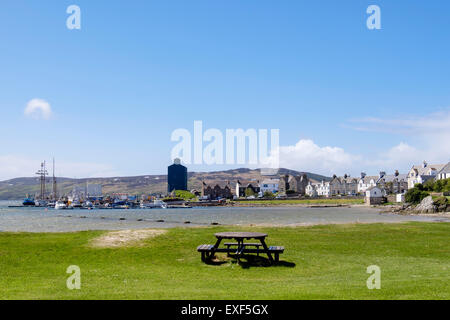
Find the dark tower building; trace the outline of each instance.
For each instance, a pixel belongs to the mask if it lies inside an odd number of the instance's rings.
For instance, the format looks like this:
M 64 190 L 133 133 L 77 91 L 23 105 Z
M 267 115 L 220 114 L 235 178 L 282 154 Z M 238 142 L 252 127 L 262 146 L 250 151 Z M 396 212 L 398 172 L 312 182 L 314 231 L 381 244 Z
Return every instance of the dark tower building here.
M 169 193 L 175 190 L 187 190 L 187 168 L 181 164 L 179 159 L 175 159 L 173 164 L 168 167 L 168 191 Z

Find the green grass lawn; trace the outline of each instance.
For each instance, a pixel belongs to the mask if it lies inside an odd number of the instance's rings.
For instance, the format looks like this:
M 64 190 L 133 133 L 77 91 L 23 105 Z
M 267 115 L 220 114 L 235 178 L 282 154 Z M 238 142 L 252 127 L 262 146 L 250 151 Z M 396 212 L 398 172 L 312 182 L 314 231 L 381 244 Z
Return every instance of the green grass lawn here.
M 307 205 L 312 204 L 310 205 L 319 204 L 337 205 L 356 204 L 364 204 L 364 199 L 327 199 L 294 199 L 282 200 L 278 199 L 268 200 L 245 200 L 240 202 L 243 204 L 250 205 L 288 205 L 303 204 Z M 235 201 L 239 203 L 240 201 Z
M 105 232 L 47 233 L 0 233 L 0 299 L 7 299 L 450 299 L 450 253 L 448 244 L 450 232 L 450 223 L 408 223 L 404 224 L 369 224 L 335 225 L 289 228 L 248 228 L 228 227 L 188 228 L 170 229 L 166 234 L 144 241 L 144 246 L 113 249 L 92 248 L 89 241 Z M 241 266 L 221 255 L 224 264 L 210 265 L 202 263 L 196 250 L 197 244 L 214 243 L 214 232 L 233 230 L 260 231 L 269 233 L 268 244 L 285 246 L 286 250 L 282 256 L 280 265 L 268 267 L 260 265 L 260 261 L 248 262 L 244 260 Z M 67 290 L 66 285 L 66 270 L 69 265 L 78 265 L 81 269 L 81 290 Z M 381 290 L 369 290 L 366 286 L 367 275 L 366 268 L 370 265 L 378 265 L 381 269 Z

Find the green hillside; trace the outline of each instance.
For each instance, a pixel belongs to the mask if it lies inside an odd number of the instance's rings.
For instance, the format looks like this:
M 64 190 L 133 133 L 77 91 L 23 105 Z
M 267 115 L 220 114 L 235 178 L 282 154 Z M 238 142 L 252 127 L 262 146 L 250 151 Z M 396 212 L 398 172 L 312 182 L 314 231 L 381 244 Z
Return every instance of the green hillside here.
M 58 194 L 68 194 L 72 190 L 74 186 L 84 186 L 87 184 L 102 184 L 104 194 L 120 193 L 139 194 L 165 194 L 167 191 L 167 175 L 144 175 L 146 176 L 122 177 L 98 178 L 79 179 L 63 178 L 57 178 Z M 202 181 L 208 184 L 220 184 L 222 185 L 228 181 L 234 186 L 237 180 L 255 182 L 263 180 L 267 176 L 262 176 L 259 169 L 254 170 L 243 168 L 233 170 L 210 172 L 192 172 L 188 173 L 188 188 L 200 190 Z M 0 200 L 16 200 L 24 198 L 26 194 L 34 195 L 40 192 L 39 178 L 36 177 L 32 178 L 17 178 L 0 182 Z M 309 178 L 318 181 L 323 180 L 328 180 L 331 178 L 311 173 L 306 173 Z M 278 174 L 303 174 L 299 172 L 287 169 L 280 169 Z M 47 190 L 51 192 L 51 178 L 47 178 Z

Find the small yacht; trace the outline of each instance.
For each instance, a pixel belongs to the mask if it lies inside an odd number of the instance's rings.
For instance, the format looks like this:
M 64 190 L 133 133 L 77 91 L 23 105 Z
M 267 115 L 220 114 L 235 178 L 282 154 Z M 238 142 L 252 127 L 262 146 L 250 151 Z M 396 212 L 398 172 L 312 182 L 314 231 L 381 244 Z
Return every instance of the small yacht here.
M 77 199 L 75 199 L 71 202 L 71 206 L 75 208 L 81 208 L 82 206 L 81 202 Z
M 152 202 L 147 203 L 141 202 L 140 207 L 140 208 L 144 209 L 159 208 L 165 209 L 167 208 L 167 204 L 164 201 L 160 200 L 155 200 Z
M 35 206 L 36 204 L 34 200 L 32 198 L 28 197 L 26 198 L 25 198 L 22 204 L 24 205 L 22 206 Z
M 35 206 L 38 207 L 46 207 L 47 205 L 47 201 L 43 200 L 36 200 L 35 202 Z
M 83 204 L 84 209 L 85 208 L 93 208 L 94 206 L 92 202 L 88 200 Z
M 55 210 L 63 210 L 68 208 L 66 204 L 62 201 L 57 201 L 55 205 Z

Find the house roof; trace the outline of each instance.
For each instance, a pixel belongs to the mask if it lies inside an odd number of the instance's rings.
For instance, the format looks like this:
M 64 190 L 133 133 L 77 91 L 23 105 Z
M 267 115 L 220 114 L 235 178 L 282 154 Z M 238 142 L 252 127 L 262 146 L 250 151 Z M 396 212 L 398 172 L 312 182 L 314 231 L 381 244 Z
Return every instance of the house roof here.
M 340 182 L 341 184 L 345 182 L 346 183 L 357 183 L 357 179 L 353 177 L 346 177 L 348 178 L 342 177 L 338 177 L 334 178 L 331 182 L 336 181 L 336 180 Z
M 383 190 L 381 188 L 374 186 L 371 187 L 366 190 L 366 192 L 369 192 L 370 196 L 372 196 L 372 192 L 370 191 L 374 191 L 376 190 L 380 191 L 380 193 L 374 196 L 378 198 L 383 196 L 382 194 Z
M 402 181 L 400 180 L 406 181 L 407 179 L 407 174 L 400 174 L 397 176 L 396 177 L 393 173 L 392 175 L 384 175 L 382 179 L 386 182 L 392 182 L 397 179 L 397 181 Z
M 214 188 L 218 185 L 219 187 L 223 189 L 224 188 L 227 186 L 230 188 L 231 188 L 231 184 L 226 181 L 215 182 L 211 181 L 210 182 L 206 181 L 207 182 L 203 181 L 202 184 L 204 188 L 207 188 L 208 186 L 212 188 Z
M 263 180 L 260 184 L 279 184 L 279 181 L 281 180 L 277 179 L 267 179 Z
M 434 177 L 436 176 L 428 175 L 420 175 L 421 179 L 422 179 L 422 183 L 424 183 L 429 180 L 432 179 L 436 178 Z
M 416 171 L 418 175 L 426 175 L 427 172 L 430 168 L 435 170 L 439 172 L 441 170 L 447 165 L 443 164 L 427 164 L 426 168 L 425 166 L 424 168 L 423 165 L 414 165 L 412 168 L 412 170 Z
M 238 184 L 242 187 L 247 187 L 250 183 L 253 186 L 257 186 L 259 185 L 259 181 L 257 180 L 238 180 L 237 179 L 236 184 Z
M 446 164 L 439 172 L 439 174 L 444 173 L 450 173 L 450 162 Z
M 379 176 L 366 176 L 363 178 L 358 180 L 361 181 L 361 179 L 364 183 L 365 184 L 371 183 L 369 182 L 372 180 L 374 180 L 374 182 L 378 182 L 377 181 L 379 178 Z

